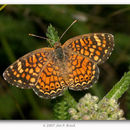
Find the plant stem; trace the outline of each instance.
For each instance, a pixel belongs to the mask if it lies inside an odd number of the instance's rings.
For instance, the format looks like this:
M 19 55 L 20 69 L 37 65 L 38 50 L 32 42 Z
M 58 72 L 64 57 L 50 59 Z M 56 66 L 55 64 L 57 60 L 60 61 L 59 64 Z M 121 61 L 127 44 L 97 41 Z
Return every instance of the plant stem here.
M 1 11 L 8 5 L 6 4 L 5 4 L 0 7 L 0 11 Z
M 75 108 L 77 103 L 70 93 L 69 92 L 68 90 L 64 92 L 64 98 L 66 101 L 69 107 L 71 107 Z
M 118 99 L 127 91 L 130 86 L 130 71 L 124 74 L 124 75 L 119 82 L 115 84 L 115 85 L 109 92 L 105 97 L 109 99 L 114 98 L 114 99 Z

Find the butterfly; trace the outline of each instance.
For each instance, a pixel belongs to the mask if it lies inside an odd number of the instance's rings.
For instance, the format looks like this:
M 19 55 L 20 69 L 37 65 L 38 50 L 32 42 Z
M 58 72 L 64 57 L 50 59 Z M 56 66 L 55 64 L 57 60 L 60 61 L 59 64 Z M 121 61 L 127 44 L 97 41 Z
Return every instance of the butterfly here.
M 66 41 L 62 46 L 60 42 L 55 42 L 54 47 L 52 48 L 41 48 L 33 51 L 27 54 L 20 58 L 11 65 L 4 71 L 3 76 L 5 80 L 9 83 L 20 88 L 27 89 L 33 89 L 36 94 L 40 97 L 48 99 L 52 99 L 60 95 L 62 95 L 65 90 L 69 88 L 76 91 L 80 90 L 84 90 L 89 88 L 97 81 L 99 77 L 99 73 L 98 64 L 100 64 L 104 62 L 108 59 L 111 54 L 114 47 L 114 37 L 112 34 L 106 33 L 89 33 L 91 34 L 86 34 L 77 36 L 70 39 Z

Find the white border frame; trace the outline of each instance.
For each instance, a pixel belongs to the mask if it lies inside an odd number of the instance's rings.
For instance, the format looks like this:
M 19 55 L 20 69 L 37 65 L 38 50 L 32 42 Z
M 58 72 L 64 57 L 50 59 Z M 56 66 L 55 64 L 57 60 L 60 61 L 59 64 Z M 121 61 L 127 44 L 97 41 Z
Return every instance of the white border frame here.
M 53 121 L 55 120 L 50 121 L 46 121 L 42 120 L 41 122 L 41 120 L 37 121 L 32 120 L 32 121 L 27 120 L 25 121 L 20 121 L 17 120 L 13 121 L 4 121 L 0 122 L 0 129 L 2 130 L 6 130 L 4 129 L 9 130 L 62 130 L 60 129 L 64 130 L 68 129 L 75 130 L 81 130 L 79 129 L 86 130 L 105 130 L 103 129 L 108 130 L 129 130 L 130 128 L 130 122 L 128 121 Z M 69 127 L 69 125 L 74 125 L 75 123 L 75 126 L 73 127 Z
M 130 0 L 0 0 L 0 4 L 130 4 Z
M 14 120 L 9 120 L 11 121 L 5 120 L 1 120 L 0 123 L 0 129 L 3 130 L 40 130 L 53 130 L 51 129 L 62 130 L 68 129 L 75 130 L 84 129 L 85 127 L 85 130 L 117 130 L 129 130 L 130 128 L 130 121 L 56 121 L 52 120 L 54 121 L 34 120 L 24 120 L 26 121 L 18 120 L 20 121 Z M 93 0 L 0 0 L 0 4 L 130 4 L 130 0 Z M 56 127 L 57 124 L 65 124 L 65 126 L 66 126 L 67 123 L 72 125 L 75 124 L 75 127 L 61 127 Z M 48 124 L 52 124 L 54 126 L 52 127 L 47 127 Z

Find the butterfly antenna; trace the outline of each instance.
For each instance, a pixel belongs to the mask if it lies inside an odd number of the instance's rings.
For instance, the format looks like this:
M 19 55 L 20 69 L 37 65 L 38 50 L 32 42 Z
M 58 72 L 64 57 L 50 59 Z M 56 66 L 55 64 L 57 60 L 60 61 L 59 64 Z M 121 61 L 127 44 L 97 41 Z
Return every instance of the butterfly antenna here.
M 33 34 L 29 33 L 28 35 L 31 36 L 43 39 L 49 40 L 49 39 L 42 36 L 40 36 Z
M 71 24 L 65 31 L 61 36 L 60 39 L 61 41 L 61 39 L 64 35 L 71 27 L 71 26 L 77 22 L 79 20 L 74 20 Z
M 29 33 L 28 35 L 31 36 L 43 39 L 47 40 L 51 46 L 52 48 L 51 41 L 51 40 L 42 36 L 40 36 L 33 34 Z

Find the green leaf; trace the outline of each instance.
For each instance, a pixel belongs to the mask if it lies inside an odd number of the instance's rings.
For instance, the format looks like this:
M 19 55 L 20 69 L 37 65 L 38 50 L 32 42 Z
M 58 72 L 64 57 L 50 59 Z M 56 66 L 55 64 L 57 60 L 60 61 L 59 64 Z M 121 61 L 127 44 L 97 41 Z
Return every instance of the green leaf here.
M 60 97 L 56 99 L 56 102 L 53 109 L 54 109 L 54 111 L 55 119 L 62 120 L 66 120 L 70 119 L 70 116 L 68 112 L 69 108 L 73 107 L 74 109 L 76 107 L 77 103 L 73 97 L 71 95 L 68 90 L 66 92 L 65 90 L 63 97 Z
M 48 27 L 46 35 L 47 36 L 49 40 L 48 41 L 53 47 L 55 43 L 55 42 L 59 42 L 59 38 L 58 33 L 52 25 L 50 24 Z
M 13 52 L 12 51 L 12 50 L 9 45 L 6 39 L 4 38 L 2 38 L 1 42 L 6 53 L 6 54 L 8 57 L 10 61 L 10 63 L 14 62 L 16 60 Z

